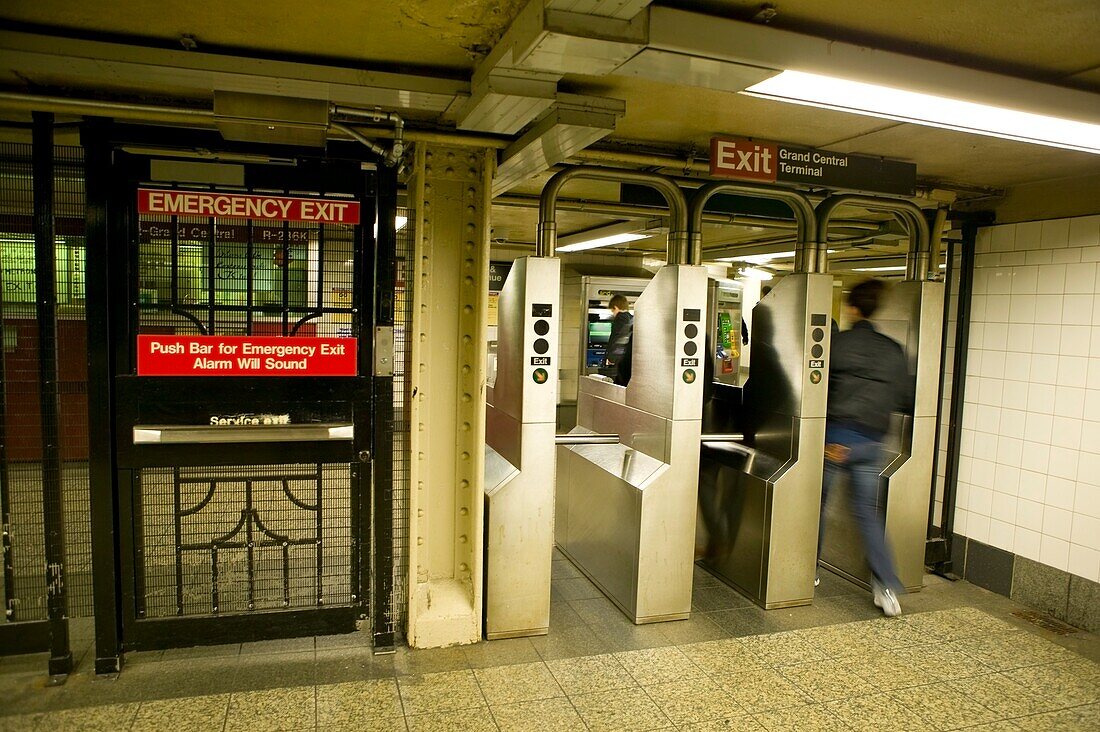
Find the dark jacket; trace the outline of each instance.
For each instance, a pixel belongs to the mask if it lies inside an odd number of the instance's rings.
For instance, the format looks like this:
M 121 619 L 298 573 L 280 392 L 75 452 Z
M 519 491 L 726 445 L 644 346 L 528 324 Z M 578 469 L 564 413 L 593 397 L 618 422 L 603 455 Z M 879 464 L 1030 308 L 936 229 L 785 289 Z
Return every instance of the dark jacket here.
M 621 386 L 627 386 L 630 381 L 632 373 L 632 333 L 626 344 L 623 352 L 618 362 L 615 367 L 615 372 L 613 376 L 614 383 Z
M 620 361 L 632 336 L 633 322 L 633 317 L 629 312 L 621 311 L 613 319 L 609 338 L 606 350 L 606 357 L 611 366 L 617 365 Z
M 881 439 L 888 430 L 892 412 L 912 413 L 915 382 L 909 371 L 907 359 L 901 346 L 890 338 L 876 331 L 868 320 L 863 320 L 856 323 L 850 330 L 836 333 L 832 337 L 827 416 L 829 425 L 846 426 L 875 439 Z

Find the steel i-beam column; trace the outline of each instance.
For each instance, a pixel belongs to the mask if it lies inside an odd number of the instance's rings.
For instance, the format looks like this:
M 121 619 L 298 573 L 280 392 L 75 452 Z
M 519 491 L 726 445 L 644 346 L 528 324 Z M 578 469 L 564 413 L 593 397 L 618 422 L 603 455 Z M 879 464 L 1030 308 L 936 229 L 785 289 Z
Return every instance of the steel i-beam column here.
M 416 220 L 411 397 L 410 599 L 407 638 L 412 647 L 435 647 L 478 641 L 482 611 L 483 493 L 486 333 L 490 195 L 495 158 L 492 151 L 457 147 L 417 146 L 411 190 Z

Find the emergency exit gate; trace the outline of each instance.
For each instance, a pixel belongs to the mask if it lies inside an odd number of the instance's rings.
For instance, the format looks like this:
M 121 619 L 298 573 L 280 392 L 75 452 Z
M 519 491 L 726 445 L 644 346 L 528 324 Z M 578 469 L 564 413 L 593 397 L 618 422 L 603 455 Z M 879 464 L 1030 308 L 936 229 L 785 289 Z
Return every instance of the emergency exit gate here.
M 368 616 L 378 645 L 392 645 L 391 617 L 392 359 L 376 370 L 373 351 L 392 351 L 396 178 L 392 170 L 365 161 L 358 148 L 340 148 L 346 159 L 289 155 L 274 165 L 251 150 L 229 149 L 217 164 L 185 161 L 164 147 L 180 145 L 180 132 L 148 153 L 149 131 L 107 126 L 87 133 L 90 206 L 89 250 L 98 245 L 105 256 L 88 262 L 90 333 L 101 325 L 105 337 L 91 348 L 93 536 L 96 542 L 97 672 L 117 669 L 120 651 L 347 632 Z M 180 147 L 215 149 L 221 139 L 197 132 Z M 107 533 L 108 511 L 117 516 L 117 540 L 102 548 Z M 117 595 L 105 586 L 116 573 L 102 571 L 117 551 Z M 118 599 L 113 618 L 103 612 L 113 596 Z

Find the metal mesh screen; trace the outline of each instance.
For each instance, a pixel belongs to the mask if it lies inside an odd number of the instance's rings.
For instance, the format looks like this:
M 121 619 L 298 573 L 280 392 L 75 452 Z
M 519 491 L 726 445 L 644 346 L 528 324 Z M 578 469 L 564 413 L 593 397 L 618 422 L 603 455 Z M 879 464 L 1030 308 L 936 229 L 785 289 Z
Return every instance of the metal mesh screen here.
M 85 287 L 86 250 L 84 233 L 85 201 L 83 148 L 74 146 L 56 146 L 55 151 L 54 202 L 58 239 L 57 260 L 58 272 L 58 320 L 57 324 L 58 386 L 61 418 L 62 482 L 66 544 L 66 577 L 68 612 L 72 617 L 90 617 L 93 613 L 90 502 L 88 458 L 87 366 L 88 360 Z
M 139 526 L 143 585 L 139 590 L 138 616 L 146 618 L 237 613 L 258 610 L 307 608 L 351 604 L 351 468 L 345 464 L 294 465 L 184 468 L 149 468 L 138 472 L 136 492 L 141 508 L 134 525 Z
M 69 615 L 82 616 L 92 613 L 88 477 L 86 339 L 84 279 L 84 199 L 82 150 L 77 147 L 55 147 L 55 249 L 57 321 L 55 344 L 40 344 L 35 299 L 36 258 L 33 229 L 33 175 L 30 144 L 0 144 L 0 322 L 2 326 L 2 411 L 0 418 L 0 491 L 5 523 L 3 599 L 7 621 L 42 619 L 46 615 L 42 450 L 39 352 L 42 345 L 57 350 L 60 434 L 49 436 L 61 445 L 61 483 L 65 517 L 66 575 Z
M 397 215 L 408 223 L 396 232 L 396 282 L 394 324 L 394 338 L 395 342 L 393 396 L 394 420 L 393 491 L 393 527 L 394 575 L 392 604 L 394 632 L 400 633 L 404 627 L 407 614 L 408 587 L 409 495 L 410 488 L 409 415 L 410 389 L 406 369 L 411 354 L 411 341 L 407 336 L 412 320 L 411 264 L 413 260 L 414 233 L 413 228 L 414 217 L 410 209 L 398 208 Z
M 354 226 L 289 222 L 274 224 L 238 219 L 153 215 L 142 215 L 139 222 L 137 298 L 141 333 L 176 334 L 351 337 L 354 315 L 352 306 Z M 298 192 L 276 191 L 279 196 Z

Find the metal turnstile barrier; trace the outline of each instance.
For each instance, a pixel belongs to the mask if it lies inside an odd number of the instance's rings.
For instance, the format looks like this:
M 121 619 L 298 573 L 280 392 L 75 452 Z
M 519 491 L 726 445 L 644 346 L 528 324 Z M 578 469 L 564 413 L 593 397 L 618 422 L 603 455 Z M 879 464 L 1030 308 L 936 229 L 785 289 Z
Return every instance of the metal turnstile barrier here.
M 484 635 L 490 639 L 546 634 L 549 626 L 551 561 L 553 549 L 556 409 L 558 381 L 556 373 L 559 336 L 560 261 L 554 258 L 527 257 L 515 261 L 499 297 L 497 364 L 495 382 L 487 388 L 485 482 Z
M 907 281 L 894 284 L 874 320 L 876 328 L 901 344 L 905 350 L 915 382 L 914 415 L 894 414 L 884 445 L 887 454 L 880 482 L 880 508 L 885 512 L 887 540 L 893 551 L 899 580 L 909 591 L 918 591 L 923 583 L 927 517 L 933 479 L 934 453 L 942 328 L 943 282 Z M 823 564 L 863 586 L 869 586 L 870 579 L 858 530 L 850 515 L 847 481 L 839 475 L 826 511 L 824 542 L 821 559 Z
M 708 386 L 711 393 L 706 406 L 699 483 L 699 509 L 705 546 L 704 567 L 766 609 L 805 605 L 813 600 L 818 525 L 822 475 L 832 278 L 825 274 L 795 274 L 785 276 L 753 310 L 752 359 L 748 379 L 743 388 L 716 383 Z M 745 430 L 744 444 L 708 439 L 710 434 L 735 429 Z
M 555 534 L 559 549 L 635 623 L 682 619 L 690 614 L 693 565 L 704 348 L 706 272 L 699 266 L 671 265 L 661 269 L 636 302 L 631 377 L 628 387 L 619 386 L 597 377 L 581 378 L 578 393 L 578 425 L 569 435 L 579 437 L 617 432 L 621 440 L 614 444 L 563 445 L 559 447 Z

